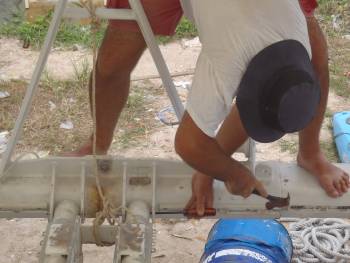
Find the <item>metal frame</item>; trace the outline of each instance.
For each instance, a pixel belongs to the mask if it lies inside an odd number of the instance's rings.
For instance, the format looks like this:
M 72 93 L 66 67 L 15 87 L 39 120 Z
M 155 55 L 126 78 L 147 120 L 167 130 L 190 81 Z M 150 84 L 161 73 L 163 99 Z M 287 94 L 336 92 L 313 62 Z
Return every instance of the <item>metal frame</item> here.
M 171 102 L 174 108 L 177 117 L 180 121 L 184 112 L 184 108 L 175 87 L 168 69 L 155 38 L 142 6 L 139 0 L 129 0 L 131 9 L 127 10 L 123 9 L 115 9 L 97 8 L 96 15 L 102 18 L 109 19 L 134 20 L 138 23 L 162 80 Z M 0 165 L 0 175 L 3 174 L 10 163 L 12 154 L 22 131 L 24 122 L 28 114 L 43 71 L 47 61 L 48 56 L 58 31 L 61 20 L 66 10 L 68 0 L 59 0 L 56 5 L 52 20 L 42 49 L 31 80 L 26 92 L 19 115 L 16 121 L 14 129 L 11 135 L 5 152 L 3 155 Z M 76 7 L 74 8 L 68 8 L 66 14 L 67 15 L 73 18 L 80 18 L 89 17 L 90 15 L 87 10 L 83 8 Z
M 94 159 L 90 157 L 78 158 L 53 158 L 19 161 L 11 164 L 11 157 L 22 130 L 24 121 L 28 114 L 35 93 L 63 15 L 75 18 L 87 18 L 91 15 L 83 8 L 66 8 L 68 0 L 59 0 L 56 6 L 51 24 L 31 80 L 24 98 L 23 103 L 6 151 L 0 163 L 0 218 L 48 218 L 49 222 L 39 263 L 82 263 L 81 244 L 96 243 L 92 226 L 83 224 L 86 217 L 94 217 L 100 206 L 93 173 Z M 150 262 L 153 236 L 152 222 L 155 218 L 174 217 L 184 218 L 182 210 L 190 196 L 191 190 L 191 176 L 194 171 L 183 162 L 154 159 L 136 160 L 128 159 L 122 160 L 106 156 L 99 159 L 98 165 L 102 165 L 103 161 L 107 161 L 107 165 L 102 170 L 101 180 L 114 206 L 123 208 L 119 214 L 120 222 L 118 226 L 99 226 L 98 230 L 102 243 L 106 245 L 115 245 L 114 263 L 143 262 Z M 215 205 L 217 212 L 215 218 L 224 217 L 269 217 L 273 218 L 288 217 L 350 217 L 350 194 L 337 199 L 327 197 L 315 179 L 297 166 L 274 162 L 262 163 L 255 166 L 255 144 L 250 139 L 241 150 L 248 158 L 247 164 L 266 187 L 269 193 L 278 196 L 286 196 L 288 192 L 292 196 L 290 207 L 282 209 L 265 210 L 265 199 L 255 196 L 245 199 L 229 194 L 222 183 L 215 182 Z M 129 0 L 131 9 L 125 10 L 98 8 L 96 12 L 97 16 L 107 19 L 137 20 L 177 116 L 180 121 L 184 111 L 182 103 L 179 97 L 139 0 Z M 341 167 L 350 173 L 350 164 Z
M 91 210 L 91 200 L 86 201 L 91 195 L 91 189 L 96 192 L 96 186 L 91 186 L 91 160 L 84 159 L 79 162 L 80 166 L 78 185 L 74 185 L 81 191 L 76 191 L 72 189 L 64 194 L 63 200 L 60 196 L 60 191 L 62 184 L 60 171 L 62 167 L 55 161 L 44 160 L 50 167 L 50 180 L 45 174 L 40 180 L 36 186 L 43 185 L 42 191 L 39 195 L 40 204 L 32 200 L 27 204 L 13 200 L 9 203 L 0 205 L 0 216 L 13 217 L 48 217 L 49 221 L 40 258 L 41 263 L 51 262 L 60 263 L 66 262 L 73 263 L 82 262 L 82 252 L 81 248 L 83 241 L 79 238 L 84 236 L 84 231 L 80 224 L 84 223 L 85 215 L 92 216 L 97 212 L 97 207 Z M 59 0 L 56 5 L 50 26 L 31 80 L 28 87 L 13 131 L 11 135 L 5 152 L 0 162 L 1 196 L 2 192 L 7 196 L 11 187 L 11 180 L 23 175 L 32 182 L 36 182 L 36 178 L 30 178 L 28 171 L 35 169 L 35 164 L 31 163 L 31 168 L 23 173 L 18 171 L 23 163 L 18 161 L 11 163 L 11 157 L 21 134 L 24 122 L 28 114 L 43 71 L 53 44 L 57 34 L 62 17 L 66 16 L 79 19 L 91 17 L 89 13 L 85 8 L 67 8 L 68 0 Z M 127 164 L 123 163 L 124 170 L 123 175 L 123 193 L 122 200 L 123 205 L 122 216 L 123 221 L 115 233 L 115 228 L 99 228 L 109 234 L 114 233 L 115 254 L 114 263 L 125 262 L 150 262 L 152 247 L 153 230 L 147 205 L 144 200 L 128 203 L 128 177 Z M 124 10 L 100 8 L 96 9 L 96 15 L 105 19 L 111 19 L 134 20 L 138 23 L 153 58 L 178 119 L 182 118 L 184 109 L 172 80 L 166 64 L 158 46 L 142 6 L 139 0 L 129 0 L 131 10 Z M 152 202 L 152 218 L 155 219 L 155 191 L 156 169 L 154 164 L 153 168 L 152 186 L 150 190 Z M 16 187 L 26 186 L 26 178 L 24 182 L 20 179 L 19 184 L 15 183 Z M 30 190 L 19 197 L 34 196 L 33 192 Z M 141 212 L 137 217 L 136 222 L 130 214 L 130 210 L 135 215 Z M 139 243 L 140 247 L 138 251 L 134 251 L 135 242 Z M 137 232 L 134 237 L 130 239 L 130 230 L 133 234 L 136 228 Z M 76 200 L 75 193 L 79 194 L 78 203 L 71 200 Z M 29 1 L 25 0 L 25 7 L 29 9 Z M 38 206 L 34 209 L 29 208 L 34 204 Z M 122 242 L 124 246 L 119 246 L 118 240 Z M 131 241 L 130 249 L 125 249 Z M 91 227 L 86 228 L 91 234 Z M 130 205 L 129 210 L 124 209 Z
M 30 160 L 23 160 L 13 167 L 0 186 L 0 218 L 41 217 L 50 217 L 50 205 L 54 190 L 55 202 L 54 207 L 66 200 L 71 200 L 79 209 L 78 214 L 83 218 L 93 218 L 100 205 L 97 193 L 93 171 L 94 161 L 92 157 L 76 158 L 53 158 Z M 291 193 L 290 208 L 270 210 L 265 209 L 265 199 L 255 196 L 246 199 L 228 194 L 223 183 L 216 181 L 214 185 L 215 189 L 215 205 L 217 212 L 216 218 L 223 217 L 249 216 L 284 217 L 333 217 L 350 218 L 350 192 L 337 199 L 327 197 L 315 178 L 296 165 L 277 162 L 263 162 L 256 165 L 256 176 L 265 186 L 268 192 L 272 195 L 284 197 Z M 112 157 L 99 157 L 103 159 L 108 159 L 110 164 L 109 170 L 100 175 L 101 182 L 112 203 L 116 207 L 127 207 L 135 201 L 142 201 L 146 203 L 149 209 L 150 217 L 161 218 L 183 218 L 182 210 L 191 195 L 191 176 L 195 170 L 182 162 L 156 159 L 123 159 Z M 350 173 L 350 164 L 341 164 L 338 166 Z M 56 173 L 55 184 L 52 188 L 52 172 L 54 166 Z M 124 214 L 123 221 L 127 219 L 127 211 L 121 209 L 120 216 Z M 85 203 L 83 215 L 81 204 Z
M 96 243 L 91 225 L 82 225 L 81 218 L 94 217 L 100 206 L 100 201 L 97 195 L 93 170 L 95 160 L 91 157 L 83 158 L 53 158 L 21 161 L 11 168 L 0 186 L 0 218 L 41 217 L 50 217 L 50 207 L 55 207 L 54 215 L 48 226 L 41 256 L 41 262 L 60 262 L 82 263 L 81 244 Z M 137 160 L 133 159 L 120 159 L 109 157 L 98 157 L 108 162 L 108 168 L 100 175 L 101 182 L 115 208 L 123 205 L 129 209 L 120 211 L 120 223 L 116 226 L 99 226 L 98 231 L 103 245 L 115 245 L 115 262 L 149 262 L 152 245 L 152 218 L 184 218 L 182 210 L 190 196 L 191 190 L 191 176 L 194 170 L 182 162 L 156 159 Z M 221 181 L 214 184 L 215 197 L 214 203 L 218 214 L 213 218 L 232 217 L 263 217 L 270 218 L 293 217 L 331 217 L 350 218 L 350 194 L 345 194 L 342 198 L 335 199 L 328 197 L 319 186 L 316 179 L 295 165 L 276 162 L 266 162 L 256 165 L 256 176 L 266 187 L 268 192 L 277 196 L 286 196 L 288 192 L 292 197 L 289 207 L 271 210 L 265 210 L 265 200 L 257 196 L 253 196 L 246 199 L 229 194 Z M 342 164 L 341 168 L 350 173 L 350 165 Z M 135 234 L 134 239 L 130 239 L 130 232 Z M 129 249 L 136 246 L 134 242 L 138 242 L 137 249 Z M 120 261 L 122 255 L 126 256 Z

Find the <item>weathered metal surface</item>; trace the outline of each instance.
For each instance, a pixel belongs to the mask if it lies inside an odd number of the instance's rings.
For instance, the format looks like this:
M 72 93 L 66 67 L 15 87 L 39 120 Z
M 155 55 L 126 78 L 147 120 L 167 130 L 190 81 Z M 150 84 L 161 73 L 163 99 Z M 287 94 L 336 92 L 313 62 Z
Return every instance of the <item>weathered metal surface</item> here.
M 78 263 L 81 253 L 80 230 L 80 226 L 78 223 L 78 217 L 77 217 L 79 210 L 77 206 L 73 202 L 65 200 L 58 204 L 55 210 L 54 217 L 52 222 L 48 224 L 40 257 L 40 263 L 49 263 L 53 262 L 62 263 L 66 263 L 69 255 L 70 260 L 69 263 Z
M 27 217 L 37 217 L 48 212 L 50 200 L 50 188 L 52 172 L 52 165 L 56 163 L 56 170 L 55 205 L 64 200 L 71 200 L 79 207 L 81 206 L 82 190 L 81 174 L 82 166 L 86 168 L 85 197 L 85 215 L 92 218 L 101 207 L 95 184 L 95 178 L 93 174 L 93 159 L 89 157 L 83 158 L 54 158 L 20 161 L 11 169 L 0 185 L 0 217 L 20 216 L 21 212 Z M 257 196 L 252 196 L 246 199 L 229 194 L 221 182 L 216 182 L 214 186 L 215 192 L 215 207 L 217 211 L 216 217 L 238 216 L 291 217 L 350 217 L 350 192 L 337 199 L 329 198 L 320 186 L 315 178 L 296 165 L 277 162 L 265 162 L 257 165 L 256 175 L 264 184 L 269 194 L 277 196 L 287 196 L 290 192 L 290 207 L 266 211 L 265 206 L 266 200 Z M 110 162 L 110 168 L 108 172 L 101 173 L 101 183 L 106 195 L 116 207 L 122 206 L 123 180 L 123 169 L 126 164 L 127 178 L 153 177 L 153 169 L 155 169 L 155 184 L 140 184 L 127 180 L 126 206 L 136 200 L 142 200 L 148 204 L 150 209 L 154 203 L 156 217 L 167 217 L 167 210 L 170 217 L 183 217 L 182 214 L 170 215 L 173 211 L 182 211 L 191 194 L 191 177 L 193 170 L 185 164 L 179 161 L 174 161 L 151 159 L 140 160 L 107 158 Z M 350 165 L 340 164 L 343 169 L 350 173 Z M 140 171 L 146 171 L 144 177 Z M 151 176 L 148 171 L 152 171 Z
M 117 244 L 116 245 L 114 258 L 113 263 L 150 263 L 152 250 L 153 238 L 153 232 L 152 223 L 150 223 L 150 211 L 149 207 L 146 202 L 140 201 L 134 201 L 129 205 L 127 213 L 126 221 L 118 225 L 118 231 L 116 239 Z

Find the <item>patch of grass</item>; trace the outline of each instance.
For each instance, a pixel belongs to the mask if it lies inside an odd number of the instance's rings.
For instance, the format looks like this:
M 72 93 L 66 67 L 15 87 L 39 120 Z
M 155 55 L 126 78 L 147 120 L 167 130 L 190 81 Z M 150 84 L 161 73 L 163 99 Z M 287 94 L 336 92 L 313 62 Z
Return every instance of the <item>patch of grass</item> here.
M 350 86 L 349 81 L 347 77 L 336 75 L 338 76 L 335 75 L 331 76 L 331 86 L 337 95 L 345 98 L 349 98 L 350 96 Z
M 82 64 L 80 66 L 75 64 L 73 64 L 74 70 L 74 76 L 75 80 L 81 88 L 83 88 L 87 87 L 88 83 L 89 83 L 90 77 L 92 70 L 92 65 L 91 67 L 87 59 L 82 60 Z
M 342 12 L 346 11 L 347 8 L 349 8 L 349 1 L 347 0 L 320 0 L 318 1 L 319 5 L 318 12 L 321 14 L 330 16 L 336 13 Z
M 282 139 L 279 141 L 279 145 L 282 152 L 289 152 L 291 154 L 296 154 L 298 151 L 298 146 L 297 142 L 293 141 L 285 140 L 286 139 Z
M 52 18 L 52 12 L 50 12 L 44 16 L 39 16 L 32 22 L 26 21 L 23 14 L 16 14 L 13 19 L 0 25 L 0 36 L 16 38 L 28 43 L 34 48 L 40 48 L 44 41 L 44 39 L 48 30 L 50 22 Z M 92 47 L 92 39 L 90 33 L 90 25 L 81 25 L 76 23 L 62 22 L 60 26 L 60 29 L 56 37 L 55 46 L 66 47 L 71 46 L 74 44 L 78 44 L 87 47 Z M 107 25 L 107 23 L 103 22 L 100 29 L 97 34 L 98 36 L 98 41 L 101 42 Z
M 86 89 L 82 89 L 76 81 L 62 81 L 54 80 L 48 75 L 46 82 L 41 82 L 39 88 L 32 105 L 30 113 L 24 124 L 23 135 L 17 149 L 18 151 L 39 150 L 47 151 L 52 154 L 56 154 L 77 148 L 87 137 L 90 133 L 90 129 L 91 125 L 88 102 L 88 95 Z M 6 112 L 6 115 L 1 115 L 0 126 L 0 130 L 11 130 L 18 115 L 24 94 L 28 83 L 12 81 L 5 84 L 0 84 L 0 89 L 7 91 L 12 95 L 0 103 L 0 112 Z M 73 121 L 74 127 L 72 130 L 66 130 L 59 128 L 60 124 L 67 120 Z M 49 100 L 56 105 L 56 109 L 50 110 Z
M 174 40 L 185 38 L 192 38 L 198 36 L 198 32 L 195 26 L 192 22 L 185 18 L 182 18 L 176 29 L 175 34 L 174 36 L 158 36 L 158 42 L 162 44 L 165 44 Z
M 16 38 L 30 44 L 33 48 L 37 49 L 41 47 L 49 27 L 50 22 L 52 18 L 52 11 L 44 16 L 37 16 L 33 22 L 26 21 L 23 14 L 20 13 L 15 15 L 11 21 L 4 23 L 0 25 L 0 36 Z M 67 22 L 63 21 L 60 26 L 60 29 L 56 37 L 55 46 L 64 47 L 68 47 L 77 44 L 87 47 L 92 47 L 92 40 L 90 32 L 90 25 L 83 25 L 76 23 Z M 158 42 L 164 44 L 176 39 L 196 37 L 198 35 L 196 27 L 188 19 L 183 18 L 176 29 L 175 35 L 170 37 L 166 36 L 158 36 Z M 102 41 L 107 24 L 107 21 L 102 21 L 100 29 L 97 34 L 97 38 L 99 43 Z
M 327 107 L 325 114 L 325 118 L 330 118 L 331 119 L 333 117 L 334 113 L 331 109 Z
M 32 105 L 31 111 L 24 125 L 23 134 L 21 140 L 17 146 L 16 151 L 20 152 L 27 151 L 46 151 L 53 155 L 59 154 L 77 149 L 81 144 L 85 142 L 91 133 L 92 125 L 87 87 L 88 73 L 87 66 L 83 67 L 77 73 L 77 77 L 70 80 L 58 80 L 46 73 L 40 84 L 39 88 Z M 142 88 L 136 87 L 132 87 L 128 101 L 121 115 L 118 124 L 118 129 L 122 130 L 115 133 L 115 140 L 118 148 L 124 148 L 137 146 L 145 142 L 148 135 L 156 125 L 154 123 L 154 113 L 147 111 L 147 106 L 151 103 L 146 95 L 151 89 L 146 87 Z M 1 100 L 0 107 L 0 131 L 11 130 L 18 115 L 19 111 L 28 83 L 21 81 L 11 81 L 9 82 L 0 82 L 0 90 L 9 92 L 11 96 Z M 60 129 L 60 123 L 69 120 L 73 123 L 74 128 L 70 130 Z M 53 109 L 49 109 L 52 103 L 57 106 Z
M 176 29 L 176 36 L 178 39 L 183 38 L 192 38 L 198 36 L 198 32 L 196 27 L 195 26 L 192 22 L 185 18 L 183 18 L 180 22 Z
M 348 0 L 319 0 L 319 8 L 317 9 L 317 13 L 323 29 L 327 34 L 328 38 L 338 38 L 342 37 L 345 33 L 349 33 L 350 25 L 350 5 Z M 334 21 L 338 25 L 336 30 L 334 27 Z
M 128 99 L 127 103 L 121 115 L 121 116 L 117 126 L 121 128 L 116 134 L 115 140 L 120 148 L 124 148 L 128 147 L 137 146 L 139 143 L 139 139 L 147 136 L 151 128 L 150 126 L 150 122 L 153 116 L 146 112 L 146 107 L 147 103 L 144 90 L 137 87 L 134 87 L 131 92 Z
M 19 113 L 19 108 L 13 106 L 18 104 L 23 99 L 24 95 L 24 91 L 27 84 L 22 81 L 0 82 L 0 90 L 5 91 L 10 93 L 10 96 L 1 100 L 0 107 L 0 131 L 8 131 L 12 129 L 14 125 L 15 117 L 13 111 L 16 111 L 15 115 Z
M 336 163 L 340 162 L 339 156 L 338 155 L 336 146 L 335 142 L 332 141 L 328 142 L 323 141 L 319 144 L 321 144 L 321 148 L 323 151 L 328 161 L 329 160 L 331 162 Z

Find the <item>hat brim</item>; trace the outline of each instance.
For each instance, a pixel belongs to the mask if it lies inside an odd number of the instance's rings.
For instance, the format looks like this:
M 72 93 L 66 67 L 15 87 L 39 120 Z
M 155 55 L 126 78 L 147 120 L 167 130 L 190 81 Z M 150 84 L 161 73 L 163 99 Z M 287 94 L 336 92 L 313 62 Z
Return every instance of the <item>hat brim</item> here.
M 285 135 L 285 133 L 267 126 L 264 122 L 261 115 L 259 96 L 265 83 L 272 77 L 275 72 L 284 67 L 296 67 L 301 70 L 306 71 L 316 82 L 315 75 L 307 50 L 301 43 L 295 40 L 284 40 L 271 45 L 259 52 L 250 62 L 245 73 L 242 78 L 238 90 L 236 101 L 241 120 L 246 131 L 249 136 L 256 141 L 266 143 L 276 141 Z

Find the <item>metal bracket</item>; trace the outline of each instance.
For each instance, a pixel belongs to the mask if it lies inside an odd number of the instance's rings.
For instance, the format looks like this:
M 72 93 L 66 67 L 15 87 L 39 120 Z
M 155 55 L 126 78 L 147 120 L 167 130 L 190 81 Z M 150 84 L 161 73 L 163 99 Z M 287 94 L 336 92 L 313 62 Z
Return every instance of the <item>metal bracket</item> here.
M 56 170 L 57 164 L 58 163 L 54 162 L 52 164 L 52 173 L 50 189 L 51 194 L 50 196 L 49 213 L 49 222 L 51 222 L 53 220 L 55 204 L 55 196 L 56 178 Z
M 77 216 L 74 224 L 72 236 L 71 234 L 71 241 L 68 250 L 68 254 L 67 263 L 82 263 L 83 261 L 82 245 L 81 234 L 81 227 L 80 222 L 81 224 L 81 217 Z

